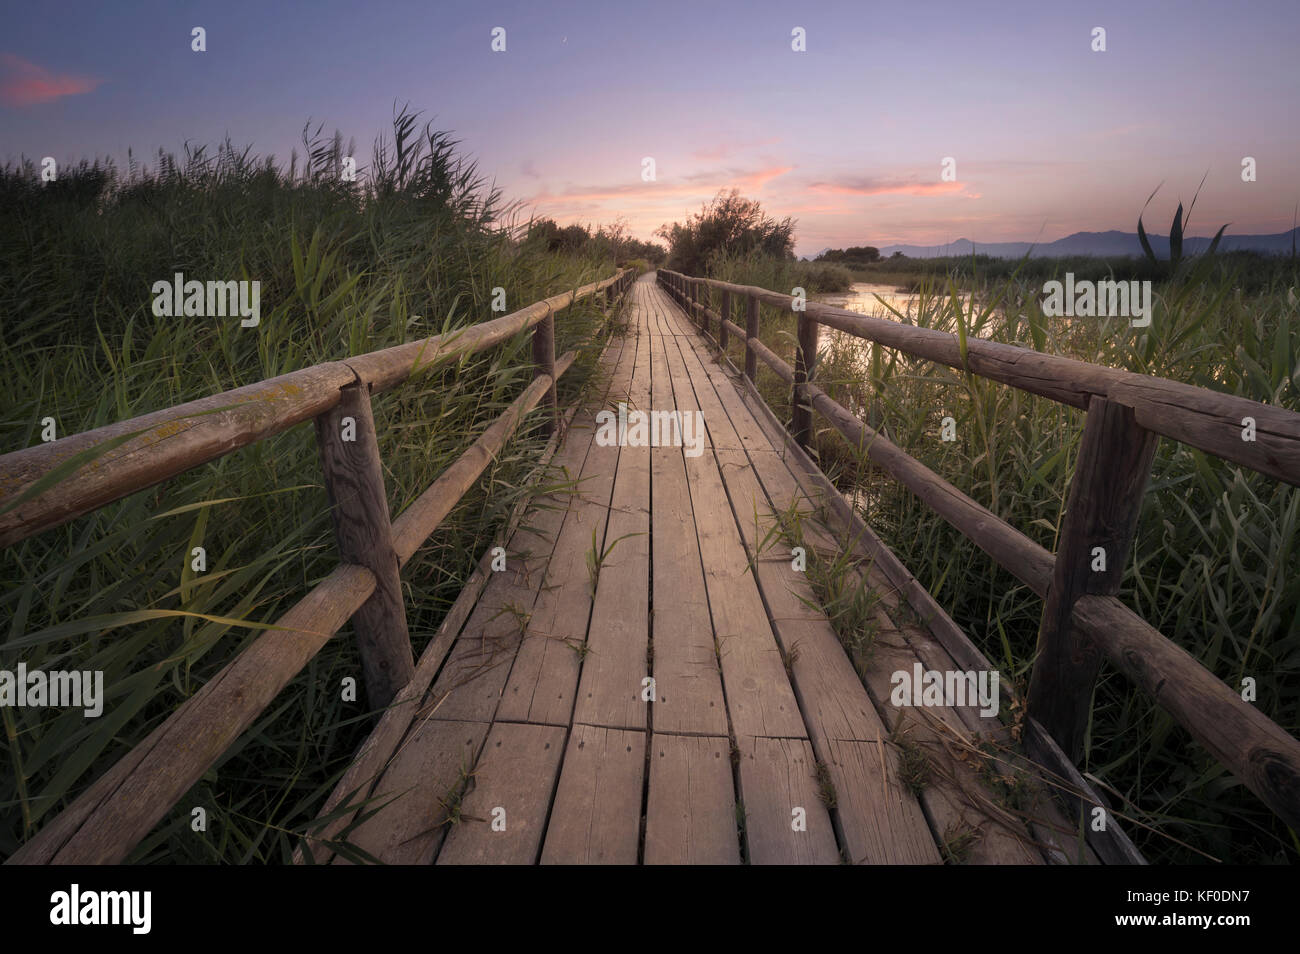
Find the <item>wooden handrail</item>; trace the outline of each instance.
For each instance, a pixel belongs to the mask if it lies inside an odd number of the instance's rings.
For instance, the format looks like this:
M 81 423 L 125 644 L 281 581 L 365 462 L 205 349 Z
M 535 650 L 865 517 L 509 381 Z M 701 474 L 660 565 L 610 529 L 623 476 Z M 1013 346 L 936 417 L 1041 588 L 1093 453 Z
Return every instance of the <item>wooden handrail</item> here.
M 359 640 L 367 691 L 373 704 L 385 706 L 410 678 L 410 644 L 396 575 L 500 452 L 525 416 L 548 396 L 576 358 L 574 351 L 554 360 L 554 310 L 601 291 L 608 301 L 625 293 L 635 275 L 623 269 L 613 277 L 549 299 L 456 336 L 441 336 L 314 368 L 74 437 L 75 450 L 64 455 L 19 452 L 0 459 L 0 474 L 21 475 L 27 487 L 44 477 L 36 462 L 51 469 L 88 446 L 144 430 L 156 438 L 131 450 L 136 456 L 157 443 L 157 431 L 188 416 L 175 413 L 199 405 L 224 411 L 195 425 L 201 439 L 195 445 L 162 450 L 171 475 L 282 430 L 314 414 L 341 557 L 340 565 L 13 855 L 5 863 L 119 863 L 201 777 L 343 625 L 353 617 Z M 550 359 L 513 403 L 391 524 L 370 410 L 371 389 L 390 389 L 444 356 L 480 351 L 528 328 L 547 338 L 533 353 Z M 17 540 L 83 512 L 65 496 L 54 505 L 45 496 L 83 476 L 80 471 L 17 508 L 24 518 L 10 523 Z M 251 393 L 275 404 L 289 380 L 292 401 L 277 408 L 288 419 L 239 419 L 228 399 L 238 393 L 245 408 Z M 97 487 L 112 500 L 160 481 L 124 466 Z M 232 433 L 231 421 L 243 421 L 242 441 L 222 448 L 213 442 Z M 354 440 L 341 438 L 344 417 L 352 418 Z M 322 389 L 334 386 L 332 400 Z
M 1094 394 L 1133 409 L 1136 422 L 1140 427 L 1300 487 L 1300 414 L 1244 398 L 1165 379 L 1097 365 L 968 336 L 966 364 L 956 335 L 865 315 L 809 301 L 803 314 L 819 323 L 909 354 L 967 371 L 1086 411 Z M 791 309 L 795 297 L 777 292 L 710 279 L 680 277 L 694 287 L 707 287 L 751 297 L 782 309 Z M 1255 418 L 1255 441 L 1242 440 L 1243 418 Z
M 510 314 L 463 329 L 305 369 L 0 456 L 0 546 L 8 546 L 240 448 L 275 435 L 338 405 L 344 387 L 358 382 L 367 385 L 371 395 L 383 392 L 444 360 L 488 349 L 542 322 L 562 308 L 621 282 L 620 293 L 626 289 L 631 273 L 625 269 L 613 277 L 540 301 Z M 71 466 L 83 459 L 75 471 L 37 495 L 32 486 L 62 465 Z M 32 493 L 15 507 L 14 502 Z
M 703 329 L 713 319 L 746 342 L 746 374 L 752 381 L 751 360 L 760 359 L 796 391 L 795 398 L 823 415 L 847 440 L 1046 601 L 1026 710 L 1074 760 L 1079 754 L 1100 652 L 1155 700 L 1291 827 L 1300 827 L 1300 742 L 1115 598 L 1158 433 L 1300 486 L 1300 414 L 1230 395 L 968 337 L 966 370 L 1088 411 L 1084 452 L 1070 489 L 1060 551 L 1054 556 L 872 429 L 799 372 L 814 365 L 816 335 L 805 327 L 821 323 L 912 355 L 962 368 L 957 336 L 809 303 L 800 315 L 797 366 L 792 367 L 758 339 L 758 302 L 791 309 L 796 298 L 767 290 L 659 270 L 659 281 Z M 747 328 L 742 329 L 697 300 L 703 287 L 747 296 Z M 1108 571 L 1100 575 L 1080 573 L 1080 554 L 1090 554 L 1095 545 L 1109 549 Z M 1240 440 L 1242 416 L 1257 419 L 1258 446 Z M 1230 438 L 1248 449 L 1224 443 Z

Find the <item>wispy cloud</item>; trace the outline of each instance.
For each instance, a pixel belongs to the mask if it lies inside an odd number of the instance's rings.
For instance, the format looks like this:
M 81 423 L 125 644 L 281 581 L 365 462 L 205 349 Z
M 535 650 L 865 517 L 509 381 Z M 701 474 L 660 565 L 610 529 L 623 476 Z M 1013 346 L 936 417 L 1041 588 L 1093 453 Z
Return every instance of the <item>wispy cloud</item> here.
M 71 74 L 56 74 L 37 64 L 32 63 L 14 54 L 0 52 L 0 101 L 9 106 L 22 107 L 48 102 L 67 96 L 88 93 L 100 85 L 102 80 Z
M 598 202 L 641 197 L 649 199 L 653 198 L 710 196 L 720 189 L 738 188 L 744 191 L 761 189 L 766 183 L 791 171 L 792 166 L 775 166 L 749 171 L 705 172 L 693 173 L 677 181 L 668 180 L 646 182 L 638 179 L 617 185 L 587 186 L 576 186 L 558 192 L 544 193 L 532 196 L 527 200 L 534 203 L 571 202 Z
M 838 179 L 833 181 L 826 180 L 814 182 L 809 185 L 810 191 L 845 195 L 868 196 L 895 194 L 918 196 L 931 196 L 961 193 L 965 186 L 962 182 L 945 182 L 947 181 L 925 183 L 912 181 L 883 179 L 868 177 Z

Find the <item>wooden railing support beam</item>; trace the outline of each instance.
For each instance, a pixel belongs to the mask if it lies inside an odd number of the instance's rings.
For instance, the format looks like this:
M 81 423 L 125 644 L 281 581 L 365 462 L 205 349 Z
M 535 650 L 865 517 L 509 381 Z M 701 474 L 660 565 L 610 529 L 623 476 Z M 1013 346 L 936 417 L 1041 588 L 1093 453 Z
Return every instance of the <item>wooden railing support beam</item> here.
M 1071 760 L 1080 760 L 1096 680 L 1102 657 L 1098 647 L 1071 620 L 1075 602 L 1081 595 L 1115 596 L 1119 590 L 1159 437 L 1137 425 L 1132 409 L 1094 395 L 1090 402 L 1075 470 L 1071 481 L 1052 578 L 1043 609 L 1036 657 L 1029 686 L 1027 712 L 1037 719 Z
M 385 708 L 413 674 L 414 664 L 400 584 L 398 559 L 393 546 L 390 517 L 369 392 L 364 384 L 357 382 L 342 388 L 340 403 L 315 419 L 316 432 L 341 562 L 366 567 L 376 579 L 376 589 L 351 619 L 359 647 L 367 696 L 371 708 Z
M 544 407 L 544 432 L 548 437 L 555 432 L 558 425 L 559 416 L 555 368 L 555 326 L 554 313 L 548 311 L 546 318 L 534 327 L 532 338 L 532 354 L 535 367 L 534 378 L 549 376 L 551 383 L 541 403 Z
M 745 375 L 751 382 L 755 381 L 757 369 L 757 352 L 749 345 L 759 338 L 759 301 L 754 295 L 747 295 L 746 334 Z
M 798 319 L 798 348 L 796 352 L 795 375 L 792 399 L 792 433 L 799 446 L 807 451 L 812 439 L 812 400 L 803 387 L 812 380 L 818 343 L 818 323 L 805 312 L 800 311 Z
M 725 354 L 728 349 L 729 340 L 728 323 L 732 317 L 731 294 L 730 290 L 723 290 L 721 297 L 719 329 L 718 334 L 718 344 L 721 351 Z

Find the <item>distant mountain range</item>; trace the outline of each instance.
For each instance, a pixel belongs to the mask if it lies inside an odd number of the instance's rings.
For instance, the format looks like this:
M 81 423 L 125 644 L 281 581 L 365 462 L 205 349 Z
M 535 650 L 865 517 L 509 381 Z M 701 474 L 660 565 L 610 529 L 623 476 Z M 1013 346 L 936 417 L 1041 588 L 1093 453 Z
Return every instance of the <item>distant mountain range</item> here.
M 963 238 L 941 246 L 894 245 L 879 246 L 880 256 L 887 258 L 900 251 L 909 258 L 925 258 L 979 254 L 1002 258 L 1019 258 L 1029 254 L 1033 257 L 1098 256 L 1139 256 L 1143 254 L 1137 234 L 1113 230 L 1104 232 L 1077 232 L 1055 241 L 1041 244 L 1026 242 L 978 243 Z M 1300 247 L 1300 227 L 1286 232 L 1272 235 L 1233 235 L 1225 233 L 1219 245 L 1219 251 L 1250 250 L 1268 253 L 1290 253 L 1294 235 Z M 1184 254 L 1203 253 L 1213 237 L 1185 237 Z M 1169 238 L 1148 233 L 1148 238 L 1157 257 L 1169 258 Z M 828 250 L 824 249 L 810 257 L 814 258 Z

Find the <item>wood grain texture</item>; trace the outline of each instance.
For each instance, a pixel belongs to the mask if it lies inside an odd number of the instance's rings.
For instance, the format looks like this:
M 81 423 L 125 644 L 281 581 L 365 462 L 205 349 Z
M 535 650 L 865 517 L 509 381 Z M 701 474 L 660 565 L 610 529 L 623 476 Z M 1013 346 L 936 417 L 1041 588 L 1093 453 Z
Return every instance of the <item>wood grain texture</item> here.
M 727 718 L 690 487 L 682 448 L 668 446 L 651 449 L 652 470 L 653 672 L 657 687 L 653 721 L 657 731 L 722 736 L 728 734 Z M 666 350 L 677 346 L 671 339 L 659 338 L 652 358 L 655 410 L 679 410 Z M 684 410 L 690 411 L 695 401 L 688 399 Z
M 1028 710 L 1076 763 L 1082 757 L 1085 733 L 1091 709 L 1093 688 L 1102 662 L 1098 649 L 1070 622 L 1075 601 L 1082 594 L 1114 595 L 1119 592 L 1158 438 L 1135 423 L 1132 409 L 1095 396 L 1090 404 L 1064 515 L 1051 585 L 1045 601 L 1028 697 Z M 1105 570 L 1093 570 L 1095 548 L 1101 549 Z
M 1139 617 L 1113 596 L 1083 595 L 1075 604 L 1074 622 L 1124 674 L 1148 693 L 1241 781 L 1289 825 L 1300 829 L 1300 741 L 1201 665 L 1198 661 Z
M 353 630 L 360 654 L 365 690 L 371 709 L 384 709 L 413 675 L 414 663 L 399 576 L 399 563 L 393 545 L 387 498 L 370 399 L 364 386 L 356 382 L 342 389 L 340 402 L 314 422 L 340 562 L 367 567 L 376 580 L 375 591 L 352 617 Z
M 558 402 L 555 385 L 558 378 L 555 366 L 555 320 L 553 312 L 548 312 L 545 318 L 534 327 L 532 342 L 532 353 L 536 378 L 549 378 L 550 384 L 542 401 L 546 414 L 545 428 L 548 434 L 553 433 L 558 423 Z
M 839 864 L 842 860 L 836 841 L 830 817 L 818 794 L 815 756 L 807 739 L 759 738 L 743 736 L 738 738 L 740 757 L 739 771 L 744 833 L 748 863 L 759 865 L 782 864 Z M 796 808 L 801 810 L 803 830 L 795 830 Z
M 560 499 L 540 503 L 564 508 L 563 523 L 497 711 L 497 719 L 508 721 L 570 725 L 593 603 L 587 559 L 593 539 L 604 540 L 619 448 L 595 443 L 596 420 L 590 409 L 584 408 L 575 418 L 560 456 L 566 479 L 578 481 L 572 493 L 561 492 Z M 601 357 L 605 387 L 600 393 L 601 402 L 611 388 L 625 389 L 636 351 L 617 338 Z
M 642 700 L 642 683 L 650 674 L 648 659 L 650 563 L 650 447 L 630 445 L 619 447 L 609 518 L 604 540 L 597 542 L 591 558 L 599 563 L 591 617 L 573 721 L 606 727 L 640 729 L 647 725 L 647 702 Z M 648 409 L 650 397 L 650 335 L 638 328 L 631 380 L 624 395 L 611 394 L 611 400 L 625 401 L 630 409 Z
M 740 863 L 739 846 L 729 742 L 727 738 L 669 735 L 656 732 L 651 741 L 649 790 L 647 803 L 644 860 L 647 865 L 668 864 L 728 865 Z
M 531 864 L 536 860 L 545 828 L 551 793 L 550 781 L 556 776 L 564 746 L 566 730 L 560 727 L 497 722 L 492 726 L 475 767 L 469 789 L 460 806 L 460 819 L 450 830 L 437 856 L 437 864 Z
M 570 735 L 541 855 L 542 864 L 636 864 L 637 860 L 645 759 L 645 732 L 575 724 Z
M 482 723 L 420 719 L 377 784 L 366 810 L 382 809 L 360 824 L 348 837 L 349 842 L 385 864 L 431 864 L 449 830 L 458 803 L 472 773 L 490 726 Z M 345 863 L 340 857 L 334 863 Z
M 757 354 L 752 344 L 759 339 L 759 300 L 752 295 L 746 295 L 746 321 L 745 336 L 747 344 L 744 365 L 745 375 L 751 382 L 755 380 L 757 371 Z
M 0 456 L 0 511 L 0 546 L 7 546 L 168 479 L 183 472 L 322 414 L 339 401 L 340 390 L 356 378 L 346 365 L 334 361 L 82 433 Z M 98 447 L 104 451 L 50 488 L 11 509 L 7 509 L 45 475 Z

